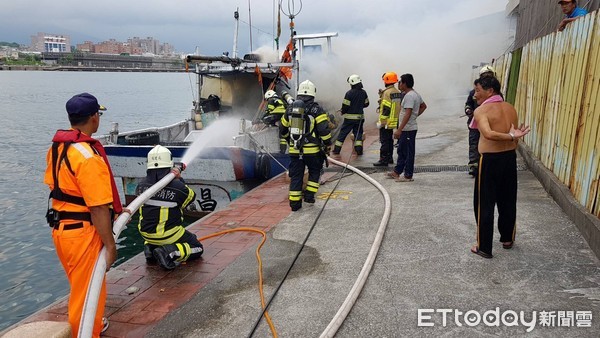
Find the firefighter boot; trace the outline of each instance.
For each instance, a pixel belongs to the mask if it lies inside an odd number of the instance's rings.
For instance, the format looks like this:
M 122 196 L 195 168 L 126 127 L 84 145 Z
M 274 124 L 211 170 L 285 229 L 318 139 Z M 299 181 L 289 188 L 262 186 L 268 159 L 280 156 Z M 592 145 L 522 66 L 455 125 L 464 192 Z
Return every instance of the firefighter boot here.
M 292 211 L 298 211 L 302 206 L 302 201 L 292 201 L 294 202 L 290 202 L 290 206 Z
M 311 204 L 314 204 L 315 202 L 315 198 L 314 193 L 305 193 L 304 198 L 304 202 Z
M 145 244 L 144 247 L 144 254 L 146 261 L 147 264 L 152 265 L 156 264 L 157 263 L 156 259 L 153 254 L 153 246 L 151 246 L 147 244 Z
M 356 146 L 355 149 L 357 156 L 359 156 L 363 155 L 363 147 L 361 146 Z
M 155 258 L 158 262 L 161 267 L 167 270 L 174 270 L 177 265 L 173 258 L 174 254 L 177 250 L 176 246 L 171 244 L 167 244 L 169 245 L 159 246 L 153 250 L 153 254 Z
M 373 166 L 380 167 L 387 167 L 388 165 L 388 160 L 386 159 L 381 159 L 377 162 L 373 163 Z
M 341 146 L 335 145 L 332 152 L 333 155 L 339 155 L 341 151 Z

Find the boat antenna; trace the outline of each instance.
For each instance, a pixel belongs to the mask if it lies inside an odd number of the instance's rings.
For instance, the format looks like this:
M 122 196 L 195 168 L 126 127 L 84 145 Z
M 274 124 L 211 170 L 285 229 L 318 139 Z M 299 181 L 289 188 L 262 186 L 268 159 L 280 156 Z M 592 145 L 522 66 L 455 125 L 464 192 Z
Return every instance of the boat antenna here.
M 232 55 L 233 58 L 237 58 L 237 43 L 239 27 L 239 6 L 234 13 L 235 24 L 234 35 L 234 39 Z
M 282 13 L 287 16 L 291 20 L 289 25 L 290 29 L 290 40 L 294 42 L 294 37 L 296 34 L 295 29 L 294 18 L 301 12 L 302 8 L 302 0 L 298 0 L 299 2 L 299 7 L 296 11 L 296 0 L 287 0 L 287 12 L 282 5 L 283 0 L 279 0 L 279 7 Z M 296 55 L 297 50 L 295 47 L 292 53 L 292 61 L 294 65 L 293 67 L 296 71 L 296 85 L 295 90 L 297 90 L 299 86 L 299 73 L 300 75 L 299 64 Z
M 250 52 L 254 51 L 253 50 L 252 43 L 252 31 L 251 14 L 251 7 L 250 0 L 248 0 L 248 6 L 249 18 L 249 22 L 250 30 L 249 28 L 250 42 Z

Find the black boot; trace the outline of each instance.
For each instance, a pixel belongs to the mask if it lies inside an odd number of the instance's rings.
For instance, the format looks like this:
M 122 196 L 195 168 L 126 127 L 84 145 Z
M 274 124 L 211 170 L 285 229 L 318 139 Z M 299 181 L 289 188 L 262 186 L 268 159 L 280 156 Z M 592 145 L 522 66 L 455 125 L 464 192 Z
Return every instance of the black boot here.
M 359 156 L 363 155 L 363 147 L 361 146 L 357 146 L 359 147 L 355 147 L 355 149 L 357 156 Z
M 302 206 L 302 202 L 300 201 L 296 201 L 294 202 L 290 202 L 290 206 L 292 211 L 298 211 Z
M 332 153 L 334 155 L 339 155 L 341 151 L 341 147 L 339 146 L 334 146 Z
M 311 204 L 313 204 L 315 203 L 315 199 L 314 194 L 305 194 L 304 198 L 304 202 Z
M 387 167 L 388 165 L 388 164 L 387 160 L 380 159 L 378 162 L 373 163 L 373 166 L 380 167 Z
M 153 250 L 153 254 L 155 258 L 159 263 L 159 265 L 163 268 L 167 270 L 171 270 L 175 269 L 177 265 L 174 260 L 171 256 L 169 251 L 170 247 L 173 247 L 173 245 L 166 245 L 164 246 L 160 246 L 156 248 Z
M 156 264 L 157 263 L 156 259 L 153 254 L 153 246 L 151 246 L 147 244 L 145 244 L 144 247 L 144 254 L 146 261 L 147 264 L 152 265 Z

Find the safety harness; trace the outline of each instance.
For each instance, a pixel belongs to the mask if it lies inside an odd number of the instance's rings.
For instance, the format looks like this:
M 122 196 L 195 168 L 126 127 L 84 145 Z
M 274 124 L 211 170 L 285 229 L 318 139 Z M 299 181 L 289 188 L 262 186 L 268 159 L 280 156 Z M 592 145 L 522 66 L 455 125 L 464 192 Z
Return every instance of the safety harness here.
M 301 107 L 293 107 L 298 109 L 292 109 L 292 113 L 290 115 L 290 138 L 295 149 L 299 150 L 299 155 L 302 159 L 304 152 L 304 145 L 307 143 L 320 144 L 320 140 L 313 135 L 316 127 L 313 109 L 316 110 L 315 103 L 310 103 L 307 108 Z
M 81 197 L 68 194 L 62 191 L 59 186 L 58 173 L 63 160 L 72 174 L 75 175 L 75 174 L 71 167 L 68 157 L 66 156 L 68 148 L 73 142 L 68 140 L 64 145 L 63 149 L 59 157 L 58 148 L 61 142 L 53 142 L 52 147 L 52 172 L 54 187 L 49 195 L 48 202 L 49 207 L 46 216 L 47 221 L 50 227 L 57 227 L 61 220 L 69 219 L 74 220 L 87 221 L 91 223 L 91 214 L 88 212 L 79 212 L 59 211 L 50 207 L 51 204 L 50 199 L 54 199 L 82 206 L 87 206 L 83 198 Z

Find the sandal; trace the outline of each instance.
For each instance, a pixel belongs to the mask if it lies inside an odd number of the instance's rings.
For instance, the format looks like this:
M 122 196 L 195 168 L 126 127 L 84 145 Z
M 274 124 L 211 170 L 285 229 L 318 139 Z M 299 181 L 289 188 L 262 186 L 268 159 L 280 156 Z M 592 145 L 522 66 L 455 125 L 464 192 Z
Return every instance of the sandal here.
M 507 250 L 512 248 L 514 244 L 514 241 L 510 241 L 512 242 L 503 242 L 502 245 L 503 249 L 507 249 Z
M 487 259 L 491 259 L 493 257 L 492 254 L 486 253 L 480 250 L 479 249 L 477 246 L 473 246 L 471 249 L 471 252 L 482 257 Z

